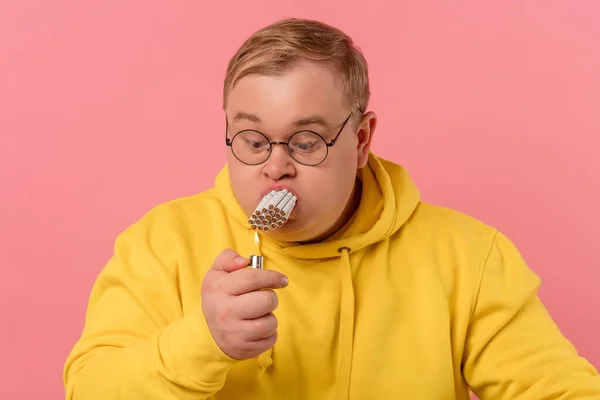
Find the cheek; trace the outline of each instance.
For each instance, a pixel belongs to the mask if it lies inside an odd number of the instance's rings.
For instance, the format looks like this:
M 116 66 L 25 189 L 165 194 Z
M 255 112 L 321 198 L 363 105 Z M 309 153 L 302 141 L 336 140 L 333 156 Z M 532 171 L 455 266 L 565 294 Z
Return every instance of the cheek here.
M 256 182 L 256 178 L 253 176 L 255 173 L 252 168 L 238 166 L 234 162 L 229 165 L 229 172 L 232 189 L 236 198 L 244 210 L 244 211 L 249 212 L 255 208 L 254 199 L 258 190 L 252 182 Z
M 357 171 L 357 151 L 352 142 L 348 141 L 350 143 L 340 143 L 340 147 L 336 153 L 335 151 L 329 156 L 332 156 L 332 171 L 338 186 L 345 188 L 346 191 L 351 190 L 355 180 Z
M 354 186 L 356 175 L 356 161 L 354 158 L 353 162 L 338 160 L 327 165 L 319 172 L 317 177 L 314 173 L 308 183 L 306 192 L 310 197 L 312 206 L 316 212 L 324 216 L 328 214 L 333 217 L 336 213 L 344 208 Z
M 350 151 L 344 151 L 340 156 L 335 159 L 336 164 L 334 171 L 331 175 L 334 177 L 332 184 L 335 188 L 335 192 L 334 195 L 340 203 L 339 206 L 343 208 L 350 195 L 355 184 L 357 169 L 356 149 L 350 149 Z

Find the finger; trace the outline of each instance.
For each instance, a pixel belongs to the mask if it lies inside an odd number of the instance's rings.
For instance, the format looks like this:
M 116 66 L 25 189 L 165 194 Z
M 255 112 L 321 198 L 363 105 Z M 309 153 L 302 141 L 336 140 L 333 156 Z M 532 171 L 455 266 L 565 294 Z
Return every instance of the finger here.
M 277 331 L 274 334 L 268 337 L 253 341 L 248 341 L 243 343 L 242 348 L 244 349 L 244 353 L 243 359 L 252 358 L 259 356 L 260 354 L 274 346 L 277 340 L 278 336 Z
M 233 298 L 233 311 L 236 319 L 241 319 L 245 320 L 250 319 L 256 319 L 272 312 L 278 307 L 278 295 L 272 290 L 260 290 L 246 293 Z
M 277 319 L 273 313 L 268 314 L 256 319 L 242 321 L 245 334 L 244 340 L 248 341 L 256 341 L 270 337 L 277 332 L 278 323 Z
M 265 338 L 263 338 L 250 342 L 249 343 L 251 347 L 252 348 L 256 349 L 260 352 L 263 352 L 270 348 L 272 348 L 276 342 L 278 337 L 278 333 L 275 331 L 272 335 Z
M 276 289 L 285 287 L 288 283 L 287 277 L 281 273 L 273 270 L 253 269 L 248 268 L 246 269 L 241 269 L 232 273 L 224 278 L 223 286 L 228 294 L 234 295 L 238 295 L 261 289 Z
M 249 265 L 250 261 L 249 259 L 240 256 L 238 253 L 231 249 L 225 249 L 217 256 L 212 266 L 212 269 L 220 271 L 224 271 L 229 273 L 240 269 L 245 267 Z

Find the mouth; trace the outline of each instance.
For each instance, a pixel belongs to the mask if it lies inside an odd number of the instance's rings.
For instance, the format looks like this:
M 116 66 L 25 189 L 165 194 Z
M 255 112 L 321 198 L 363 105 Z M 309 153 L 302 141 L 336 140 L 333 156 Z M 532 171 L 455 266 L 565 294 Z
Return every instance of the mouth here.
M 296 195 L 288 189 L 284 188 L 280 189 L 272 189 L 264 193 L 262 199 L 257 206 L 248 221 L 252 229 L 266 232 L 280 228 L 288 221 L 296 205 L 297 199 Z
M 283 191 L 292 192 L 295 197 L 298 198 L 298 196 L 295 190 L 290 187 L 286 185 L 274 185 L 264 189 L 260 194 L 261 198 L 263 198 L 269 194 L 274 192 L 278 192 Z

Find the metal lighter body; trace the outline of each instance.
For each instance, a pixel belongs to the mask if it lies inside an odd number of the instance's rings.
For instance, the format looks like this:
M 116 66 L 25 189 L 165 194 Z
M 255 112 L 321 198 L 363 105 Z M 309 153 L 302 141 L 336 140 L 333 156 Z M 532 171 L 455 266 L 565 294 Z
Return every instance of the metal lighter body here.
M 263 269 L 263 256 L 255 255 L 251 255 L 250 258 L 251 263 L 250 264 L 251 268 L 258 269 Z

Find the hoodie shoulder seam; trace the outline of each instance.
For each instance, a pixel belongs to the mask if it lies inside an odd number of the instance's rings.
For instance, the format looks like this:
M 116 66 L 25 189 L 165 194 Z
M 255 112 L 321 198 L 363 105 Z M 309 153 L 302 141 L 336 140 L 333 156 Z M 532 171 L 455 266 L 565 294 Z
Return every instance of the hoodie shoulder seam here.
M 490 237 L 489 241 L 486 247 L 486 251 L 483 253 L 481 261 L 478 270 L 479 270 L 476 281 L 471 302 L 470 314 L 469 319 L 472 318 L 478 303 L 481 288 L 490 257 L 495 243 L 498 235 L 498 230 L 494 229 L 493 233 Z

